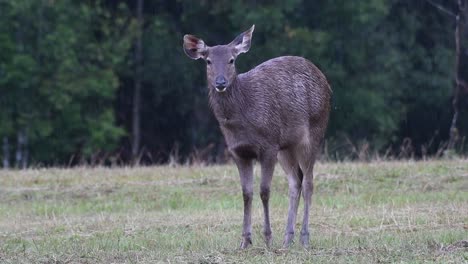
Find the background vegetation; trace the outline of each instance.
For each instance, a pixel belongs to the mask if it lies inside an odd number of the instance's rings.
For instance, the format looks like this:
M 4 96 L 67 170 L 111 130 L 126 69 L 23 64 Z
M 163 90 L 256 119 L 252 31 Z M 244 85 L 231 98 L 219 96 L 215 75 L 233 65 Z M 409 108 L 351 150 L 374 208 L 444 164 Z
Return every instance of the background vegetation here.
M 454 112 L 453 100 L 456 93 L 455 109 L 459 110 L 456 130 L 452 130 L 452 151 L 466 152 L 465 138 L 468 134 L 468 86 L 462 86 L 468 80 L 467 19 L 465 1 L 399 0 L 338 1 L 272 0 L 167 0 L 149 1 L 89 0 L 85 1 L 67 0 L 0 0 L 0 127 L 3 166 L 24 166 L 28 164 L 63 165 L 85 162 L 124 163 L 138 159 L 145 163 L 166 162 L 169 158 L 214 161 L 222 161 L 224 156 L 223 140 L 208 106 L 203 63 L 190 61 L 184 55 L 181 46 L 183 34 L 192 33 L 201 37 L 210 45 L 229 42 L 240 32 L 255 24 L 252 50 L 238 59 L 238 72 L 243 72 L 272 57 L 289 54 L 303 56 L 317 64 L 328 77 L 334 91 L 333 105 L 326 149 L 329 157 L 339 159 L 377 152 L 397 156 L 439 154 L 449 146 L 449 134 Z M 460 29 L 460 47 L 458 54 L 454 35 L 456 27 Z

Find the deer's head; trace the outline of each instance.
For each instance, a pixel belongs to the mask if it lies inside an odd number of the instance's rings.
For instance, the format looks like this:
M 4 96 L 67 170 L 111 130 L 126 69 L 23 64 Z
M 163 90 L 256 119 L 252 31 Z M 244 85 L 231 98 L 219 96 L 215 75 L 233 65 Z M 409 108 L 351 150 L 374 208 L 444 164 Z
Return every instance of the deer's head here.
M 238 36 L 230 43 L 226 45 L 220 45 L 211 47 L 207 46 L 203 40 L 191 35 L 185 35 L 183 45 L 184 51 L 188 57 L 195 60 L 202 59 L 206 62 L 208 85 L 215 88 L 216 92 L 224 92 L 232 83 L 236 77 L 235 60 L 239 54 L 247 52 L 249 49 L 251 44 L 252 34 L 254 30 L 254 24 L 250 29 L 242 33 Z

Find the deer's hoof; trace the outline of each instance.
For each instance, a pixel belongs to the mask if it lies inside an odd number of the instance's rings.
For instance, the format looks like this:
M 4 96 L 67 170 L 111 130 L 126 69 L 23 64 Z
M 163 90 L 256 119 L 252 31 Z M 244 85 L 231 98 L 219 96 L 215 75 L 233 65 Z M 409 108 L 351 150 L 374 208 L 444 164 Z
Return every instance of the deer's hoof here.
M 265 235 L 265 243 L 268 248 L 270 248 L 273 238 L 272 240 L 272 236 L 271 234 L 269 235 Z
M 308 249 L 310 247 L 309 238 L 309 233 L 301 233 L 301 236 L 300 241 L 302 245 L 305 249 Z
M 246 237 L 248 238 L 243 238 L 243 239 L 240 245 L 240 249 L 246 249 L 252 245 L 252 241 L 250 237 Z
M 293 243 L 294 233 L 287 233 L 285 236 L 283 243 L 283 248 L 289 248 L 292 244 Z

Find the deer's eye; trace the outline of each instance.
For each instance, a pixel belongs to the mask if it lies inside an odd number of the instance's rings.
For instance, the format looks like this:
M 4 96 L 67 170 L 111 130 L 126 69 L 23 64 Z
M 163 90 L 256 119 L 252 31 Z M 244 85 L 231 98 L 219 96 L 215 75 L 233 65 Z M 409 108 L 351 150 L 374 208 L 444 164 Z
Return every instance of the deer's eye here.
M 209 66 L 211 64 L 211 60 L 207 59 L 206 58 L 206 62 Z
M 232 57 L 229 61 L 229 64 L 233 64 L 234 63 L 234 59 Z

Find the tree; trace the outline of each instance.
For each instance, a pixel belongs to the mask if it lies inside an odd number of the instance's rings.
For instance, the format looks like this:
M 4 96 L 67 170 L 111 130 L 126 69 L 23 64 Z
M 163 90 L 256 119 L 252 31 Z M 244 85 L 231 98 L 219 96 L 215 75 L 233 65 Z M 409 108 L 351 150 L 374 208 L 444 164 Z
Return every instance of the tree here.
M 459 138 L 459 131 L 457 127 L 457 123 L 460 110 L 460 98 L 462 93 L 468 93 L 468 82 L 462 78 L 462 68 L 461 61 L 464 56 L 462 52 L 463 48 L 463 36 L 465 36 L 465 31 L 467 26 L 468 14 L 468 4 L 466 0 L 454 0 L 455 4 L 455 12 L 451 11 L 445 7 L 430 0 L 425 0 L 429 3 L 444 13 L 450 16 L 455 22 L 454 38 L 455 46 L 454 80 L 455 80 L 454 84 L 452 102 L 452 108 L 453 114 L 449 132 L 448 149 L 453 150 Z
M 134 163 L 138 163 L 141 137 L 140 111 L 141 105 L 141 95 L 143 67 L 143 45 L 142 47 L 143 29 L 144 24 L 143 17 L 143 12 L 144 0 L 137 0 L 137 21 L 138 25 L 136 41 L 135 46 L 135 83 L 133 105 L 133 115 L 132 136 L 133 140 L 132 145 L 132 158 Z
M 116 70 L 130 47 L 132 36 L 129 32 L 129 23 L 125 6 L 121 6 L 120 11 L 111 15 L 99 2 L 87 4 L 70 1 L 10 1 L 3 3 L 4 13 L 1 18 L 2 25 L 6 25 L 5 39 L 2 43 L 8 50 L 1 53 L 6 57 L 2 66 L 4 73 L 0 80 L 0 91 L 2 95 L 1 113 L 3 137 L 10 138 L 17 135 L 27 139 L 21 141 L 16 152 L 25 153 L 22 146 L 26 140 L 32 160 L 49 164 L 58 163 L 75 162 L 87 159 L 100 152 L 108 152 L 113 150 L 124 131 L 115 125 L 112 105 L 118 83 Z

